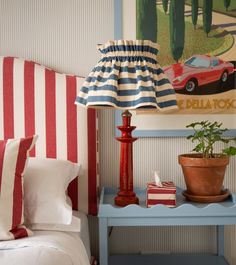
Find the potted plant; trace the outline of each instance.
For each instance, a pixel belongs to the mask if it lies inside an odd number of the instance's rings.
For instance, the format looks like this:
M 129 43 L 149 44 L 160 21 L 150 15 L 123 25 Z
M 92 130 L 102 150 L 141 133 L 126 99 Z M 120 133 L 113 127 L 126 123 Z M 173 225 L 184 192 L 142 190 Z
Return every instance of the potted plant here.
M 231 141 L 236 141 L 236 138 L 227 138 L 223 137 L 223 133 L 229 129 L 222 128 L 222 123 L 206 121 L 201 121 L 199 122 L 195 122 L 188 125 L 185 127 L 193 129 L 193 133 L 186 138 L 196 144 L 192 151 L 198 152 L 197 153 L 185 154 L 179 155 L 178 160 L 183 172 L 187 189 L 184 195 L 189 199 L 200 201 L 202 197 L 204 202 L 206 198 L 214 201 L 214 198 L 219 201 L 225 195 L 222 189 L 225 172 L 227 166 L 229 162 L 229 156 L 236 155 L 236 147 L 232 146 L 226 147 L 219 152 L 214 152 L 215 145 L 218 141 L 227 144 Z

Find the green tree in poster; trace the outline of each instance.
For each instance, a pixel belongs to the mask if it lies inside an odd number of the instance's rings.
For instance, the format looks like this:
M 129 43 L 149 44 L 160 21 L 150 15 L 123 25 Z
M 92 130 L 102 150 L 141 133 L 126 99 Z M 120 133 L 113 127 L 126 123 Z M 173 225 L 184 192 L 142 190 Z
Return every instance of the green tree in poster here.
M 228 10 L 229 5 L 230 7 L 231 0 L 224 0 L 224 5 L 226 9 L 227 12 Z
M 150 40 L 154 42 L 157 42 L 157 15 L 156 4 L 156 0 L 136 0 L 137 12 L 137 38 L 139 39 L 143 39 Z
M 203 0 L 203 28 L 207 35 L 207 37 L 210 31 L 211 31 L 212 19 L 212 0 Z
M 177 63 L 178 61 L 182 55 L 184 47 L 185 37 L 185 28 L 184 13 L 184 9 L 185 1 L 183 0 L 171 0 L 170 3 L 169 14 L 170 12 L 169 20 L 170 18 L 170 44 L 172 56 Z
M 198 0 L 192 0 L 192 22 L 194 26 L 194 29 L 196 29 L 197 22 L 198 18 Z
M 168 10 L 168 0 L 162 0 L 162 3 L 163 9 L 165 13 L 166 14 Z

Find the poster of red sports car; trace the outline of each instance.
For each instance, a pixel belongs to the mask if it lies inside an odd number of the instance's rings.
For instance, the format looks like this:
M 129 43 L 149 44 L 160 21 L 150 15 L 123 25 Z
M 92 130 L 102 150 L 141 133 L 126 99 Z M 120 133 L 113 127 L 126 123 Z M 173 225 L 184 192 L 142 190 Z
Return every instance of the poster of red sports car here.
M 160 50 L 158 56 L 158 60 L 164 72 L 171 82 L 176 92 L 180 114 L 198 114 L 209 113 L 232 114 L 236 113 L 236 1 L 223 0 L 136 0 L 136 31 L 137 39 L 149 39 L 160 44 Z

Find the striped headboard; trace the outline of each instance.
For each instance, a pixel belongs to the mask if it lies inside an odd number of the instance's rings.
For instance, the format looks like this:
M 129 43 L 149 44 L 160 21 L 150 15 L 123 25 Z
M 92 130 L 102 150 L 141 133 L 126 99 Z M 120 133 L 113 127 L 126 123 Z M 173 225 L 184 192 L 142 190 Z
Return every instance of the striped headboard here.
M 72 182 L 69 187 L 68 192 L 73 204 L 73 208 L 81 210 L 90 214 L 97 214 L 97 164 L 96 160 L 97 156 L 97 119 L 95 110 L 79 108 L 74 103 L 78 90 L 83 81 L 82 77 L 73 76 L 62 74 L 38 64 L 34 62 L 12 57 L 0 57 L 0 139 L 17 138 L 37 134 L 39 137 L 35 147 L 31 152 L 30 156 L 66 159 L 81 164 L 81 173 L 78 179 Z

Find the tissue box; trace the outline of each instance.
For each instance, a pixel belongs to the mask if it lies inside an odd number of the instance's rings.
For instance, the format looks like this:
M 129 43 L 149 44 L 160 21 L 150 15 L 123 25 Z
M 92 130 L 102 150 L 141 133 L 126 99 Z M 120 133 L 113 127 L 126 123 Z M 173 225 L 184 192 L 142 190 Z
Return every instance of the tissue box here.
M 146 203 L 147 207 L 150 207 L 154 205 L 161 204 L 162 204 L 169 207 L 175 207 L 176 205 L 176 187 L 173 182 L 169 182 L 171 181 L 167 182 L 162 182 L 163 187 L 161 187 L 157 186 L 155 182 L 149 183 L 147 183 L 147 198 Z

